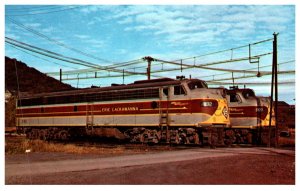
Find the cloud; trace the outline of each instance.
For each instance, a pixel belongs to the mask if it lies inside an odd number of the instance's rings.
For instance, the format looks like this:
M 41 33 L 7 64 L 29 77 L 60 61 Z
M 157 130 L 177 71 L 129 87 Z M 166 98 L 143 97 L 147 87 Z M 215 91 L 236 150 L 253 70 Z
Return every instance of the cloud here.
M 79 10 L 87 14 L 95 13 L 88 22 L 87 25 L 96 25 L 111 22 L 116 23 L 126 32 L 135 33 L 145 35 L 152 35 L 152 38 L 161 39 L 162 43 L 167 43 L 173 47 L 198 45 L 205 46 L 214 46 L 223 42 L 237 42 L 246 41 L 255 36 L 261 35 L 263 37 L 274 32 L 286 32 L 294 21 L 293 19 L 295 8 L 292 6 L 278 6 L 274 5 L 268 6 L 217 6 L 213 5 L 207 6 L 166 6 L 144 5 L 128 6 L 122 5 L 120 6 L 87 6 Z M 203 42 L 210 42 L 211 45 L 204 45 Z
M 75 34 L 74 36 L 75 38 L 84 39 L 88 39 L 91 37 L 87 35 L 85 35 Z
M 127 17 L 117 22 L 120 24 L 128 24 L 133 22 L 133 18 L 131 17 Z
M 90 37 L 82 39 L 83 40 L 82 43 L 86 44 L 91 47 L 96 48 L 103 48 L 107 45 L 106 44 L 103 40 L 91 38 Z
M 13 33 L 9 33 L 5 34 L 5 36 L 13 39 L 17 40 L 21 39 L 21 37 Z
M 55 29 L 55 28 L 51 26 L 46 28 L 41 29 L 42 32 L 45 33 L 51 33 L 56 30 Z
M 78 10 L 83 13 L 88 14 L 95 12 L 99 10 L 101 10 L 101 6 L 97 6 L 96 5 L 92 6 L 85 6 L 82 8 Z
M 88 23 L 87 24 L 88 26 L 100 23 L 104 21 L 104 18 L 102 17 L 92 17 Z
M 123 6 L 119 9 L 113 11 L 112 19 L 119 19 L 118 23 L 125 26 L 123 31 L 140 32 L 147 32 L 152 31 L 154 35 L 166 35 L 165 41 L 180 44 L 196 44 L 203 41 L 202 39 L 211 40 L 227 40 L 236 39 L 245 40 L 250 36 L 256 34 L 258 29 L 269 31 L 276 31 L 280 32 L 286 30 L 286 25 L 292 22 L 294 8 L 291 6 Z M 224 32 L 228 32 L 228 35 L 224 35 Z
M 37 28 L 41 26 L 41 24 L 39 23 L 26 23 L 25 26 L 28 27 L 33 28 Z

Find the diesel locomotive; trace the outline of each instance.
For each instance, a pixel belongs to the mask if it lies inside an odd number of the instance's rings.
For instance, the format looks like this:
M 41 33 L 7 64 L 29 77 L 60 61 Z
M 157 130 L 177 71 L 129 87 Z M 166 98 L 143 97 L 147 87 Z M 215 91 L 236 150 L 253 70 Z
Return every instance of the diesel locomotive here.
M 260 97 L 256 96 L 253 90 L 246 88 L 240 89 L 236 86 L 232 86 L 229 90 L 226 90 L 226 96 L 229 106 L 231 128 L 225 129 L 225 134 L 226 140 L 230 141 L 230 143 L 243 144 L 267 144 L 269 137 L 269 129 L 270 117 L 272 114 L 271 123 L 272 134 L 274 134 L 275 120 L 274 114 L 274 110 L 271 111 L 271 99 L 267 97 Z
M 26 134 L 28 138 L 33 139 L 54 140 L 58 139 L 63 140 L 75 139 L 83 136 L 106 137 L 113 137 L 136 143 L 159 143 L 213 145 L 220 144 L 224 144 L 226 130 L 230 129 L 230 116 L 226 92 L 225 88 L 208 88 L 206 82 L 198 79 L 179 79 L 163 78 L 161 79 L 138 81 L 131 84 L 123 85 L 114 84 L 108 87 L 94 88 L 29 95 L 22 94 L 17 101 L 16 118 L 16 122 L 18 131 Z M 227 136 L 227 140 L 233 137 Z M 233 117 L 237 117 L 235 113 Z

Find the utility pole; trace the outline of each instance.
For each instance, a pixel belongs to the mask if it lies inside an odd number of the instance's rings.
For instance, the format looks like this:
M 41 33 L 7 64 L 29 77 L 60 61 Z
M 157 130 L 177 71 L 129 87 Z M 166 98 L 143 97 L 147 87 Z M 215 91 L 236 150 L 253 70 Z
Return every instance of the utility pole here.
M 272 125 L 273 109 L 273 91 L 274 77 L 274 73 L 275 69 L 274 66 L 274 62 L 273 60 L 272 69 L 272 73 L 271 86 L 271 90 L 270 105 L 270 112 L 269 125 L 268 140 L 268 147 L 271 147 L 271 141 L 272 135 L 271 137 L 272 132 L 271 134 L 272 130 Z M 274 47 L 274 41 L 273 43 L 273 49 Z M 274 58 L 274 53 L 273 56 Z
M 151 62 L 155 60 L 151 57 L 149 56 L 142 58 L 148 62 L 147 73 L 147 79 L 150 80 L 151 76 Z
M 278 104 L 278 81 L 277 74 L 278 76 L 277 69 L 277 37 L 278 33 L 274 33 L 273 48 L 273 52 L 272 71 L 271 90 L 271 100 L 270 113 L 269 126 L 269 130 L 268 134 L 269 138 L 268 143 L 268 147 L 271 147 L 272 129 L 272 123 L 273 111 L 272 113 L 273 108 L 273 104 L 274 104 L 275 120 L 275 147 L 277 147 L 278 135 L 277 130 L 278 132 L 278 124 L 277 126 L 278 118 L 277 106 Z M 275 85 L 275 102 L 273 102 L 273 94 L 274 90 L 273 88 Z M 274 82 L 275 80 L 275 84 Z
M 62 82 L 62 69 L 60 69 L 60 82 Z
M 275 70 L 274 73 L 275 71 L 275 109 L 274 107 L 275 111 L 275 149 L 278 145 L 278 77 L 277 60 L 277 35 L 279 34 L 274 33 L 273 52 L 273 62 Z
M 125 76 L 124 73 L 124 68 L 123 71 L 123 77 L 122 75 L 123 79 L 123 85 L 124 83 Z

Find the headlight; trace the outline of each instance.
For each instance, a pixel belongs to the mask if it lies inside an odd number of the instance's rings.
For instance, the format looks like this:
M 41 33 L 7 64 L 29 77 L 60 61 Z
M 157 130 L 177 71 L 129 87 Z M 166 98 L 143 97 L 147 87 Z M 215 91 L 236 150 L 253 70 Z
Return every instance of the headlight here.
M 201 101 L 201 106 L 204 107 L 212 107 L 213 106 L 213 102 L 207 101 L 203 101 L 202 103 Z

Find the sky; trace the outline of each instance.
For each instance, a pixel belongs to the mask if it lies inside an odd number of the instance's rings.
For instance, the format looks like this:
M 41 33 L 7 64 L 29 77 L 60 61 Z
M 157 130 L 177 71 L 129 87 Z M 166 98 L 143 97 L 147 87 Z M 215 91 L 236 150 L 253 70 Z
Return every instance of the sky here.
M 228 88 L 233 76 L 235 83 L 252 83 L 245 86 L 255 90 L 257 95 L 270 96 L 270 84 L 264 84 L 258 85 L 258 83 L 268 83 L 272 80 L 270 74 L 262 77 L 240 78 L 249 74 L 256 75 L 254 71 L 271 72 L 273 34 L 278 32 L 278 55 L 279 71 L 287 71 L 291 73 L 278 75 L 279 82 L 287 82 L 287 84 L 279 85 L 279 100 L 285 101 L 290 104 L 295 104 L 295 49 L 295 5 L 289 5 L 76 5 L 72 4 L 68 5 L 13 5 L 5 4 L 5 37 L 59 54 L 102 67 L 115 66 L 118 72 L 100 70 L 87 73 L 63 75 L 64 78 L 75 78 L 75 80 L 69 80 L 63 81 L 75 87 L 102 86 L 108 86 L 112 83 L 131 83 L 136 80 L 148 79 L 146 75 L 122 76 L 122 71 L 146 73 L 147 63 L 141 59 L 147 55 L 157 59 L 198 66 L 205 65 L 209 67 L 227 70 L 242 70 L 253 71 L 248 73 L 209 70 L 201 68 L 194 68 L 181 70 L 181 66 L 158 62 L 152 62 L 152 78 L 184 76 L 202 79 L 206 81 L 217 80 L 228 83 L 221 85 Z M 5 56 L 19 60 L 45 73 L 58 72 L 62 68 L 63 74 L 73 70 L 84 69 L 92 69 L 84 66 L 55 59 L 5 43 Z M 260 55 L 259 63 L 251 63 L 246 59 L 234 62 L 232 60 L 249 57 L 249 44 L 251 44 L 251 56 Z M 129 66 L 122 66 L 122 62 L 132 62 L 137 61 Z M 76 79 L 82 77 L 92 77 L 96 75 L 103 78 Z M 175 67 L 176 71 L 154 72 L 165 70 Z M 255 44 L 266 39 L 270 40 L 263 43 Z M 217 87 L 221 84 L 213 85 L 208 83 L 212 87 Z M 116 75 L 120 77 L 107 77 Z M 219 61 L 222 64 L 214 64 Z M 251 59 L 256 62 L 258 59 Z M 56 74 L 55 78 L 60 79 Z
M 215 3 L 215 0 L 209 2 L 223 5 L 186 5 L 173 5 L 174 0 L 165 6 L 137 5 L 133 6 L 117 5 L 89 6 L 78 0 L 81 6 L 77 7 L 73 0 L 68 6 L 68 1 L 56 1 L 55 3 L 67 5 L 54 7 L 50 3 L 41 5 L 39 1 L 30 0 L 25 3 L 17 0 L 3 0 L 0 9 L 2 16 L 1 20 L 3 36 L 70 57 L 76 58 L 102 66 L 140 59 L 146 56 L 150 56 L 164 60 L 175 60 L 202 55 L 246 45 L 266 39 L 273 38 L 273 32 L 278 33 L 278 63 L 287 63 L 279 66 L 279 71 L 286 71 L 295 70 L 295 21 L 295 7 L 296 1 L 287 0 L 283 1 L 276 0 L 244 1 L 234 1 L 234 4 L 244 3 L 257 5 L 229 5 L 233 0 L 226 0 L 228 6 L 220 0 Z M 15 58 L 45 73 L 58 72 L 60 68 L 64 71 L 87 68 L 82 66 L 64 62 L 20 49 L 14 48 L 3 41 L 3 54 L 11 58 Z M 178 74 L 208 80 L 215 78 L 230 78 L 232 73 L 194 68 L 188 70 L 158 73 L 157 75 L 174 78 Z M 244 57 L 248 55 L 248 48 L 244 48 L 196 58 L 195 63 L 199 65 L 225 60 Z M 63 81 L 77 87 L 86 87 L 91 85 L 106 86 L 112 83 L 123 83 L 122 77 L 115 78 L 102 78 L 85 80 Z M 279 99 L 295 105 L 295 83 L 286 85 L 279 85 Z M 218 68 L 242 70 L 257 67 L 257 64 L 251 64 L 247 61 L 235 62 L 210 66 Z M 263 54 L 272 50 L 272 41 L 252 46 L 253 54 Z M 254 89 L 257 95 L 270 96 L 270 85 L 246 85 Z M 260 66 L 268 66 L 261 69 L 261 71 L 271 71 L 272 56 L 260 57 Z M 256 78 L 235 79 L 235 82 L 270 82 L 270 76 Z M 145 75 L 139 76 L 125 77 L 124 83 L 131 83 L 135 80 L 147 79 Z M 295 75 L 279 75 L 279 82 L 286 81 L 295 81 Z M 162 63 L 153 63 L 153 69 L 159 69 L 173 67 Z M 143 62 L 137 66 L 133 65 L 137 71 L 145 72 L 147 63 Z M 78 50 L 92 55 L 98 59 L 83 55 L 73 50 Z M 46 36 L 48 40 L 33 33 L 34 31 Z M 57 42 L 67 46 L 74 51 L 57 45 Z M 194 59 L 182 61 L 188 64 L 193 64 Z M 100 71 L 99 75 L 107 76 L 108 72 Z M 233 73 L 235 77 L 246 75 L 241 73 Z M 273 186 L 271 190 L 282 189 L 282 187 Z M 151 3 L 159 4 L 161 1 L 152 0 Z M 277 3 L 282 5 L 265 5 L 261 4 Z M 130 70 L 136 70 L 130 66 L 123 69 Z M 238 185 L 229 189 L 241 189 Z M 192 4 L 190 0 L 182 3 Z M 52 189 L 52 187 L 43 187 L 43 189 Z M 254 187 L 260 190 L 266 187 Z M 200 4 L 206 3 L 209 1 L 201 1 Z M 96 4 L 88 0 L 88 4 Z M 139 187 L 131 187 L 131 190 L 135 188 L 140 189 Z M 28 4 L 37 4 L 32 7 Z M 21 27 L 23 24 L 28 30 Z M 232 82 L 231 79 L 224 82 Z M 4 101 L 2 107 L 4 112 Z M 1 150 L 4 157 L 4 150 Z M 90 74 L 80 74 L 84 76 Z

